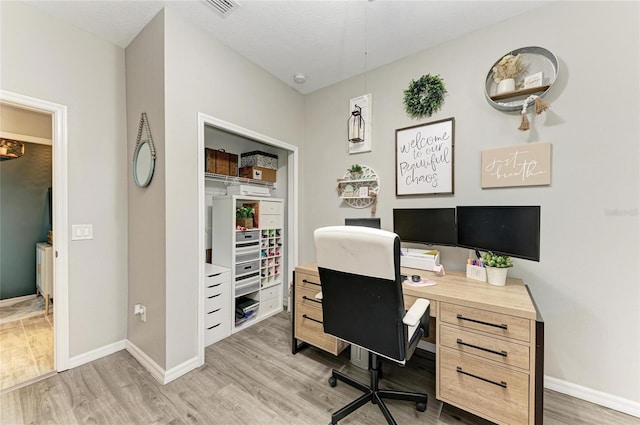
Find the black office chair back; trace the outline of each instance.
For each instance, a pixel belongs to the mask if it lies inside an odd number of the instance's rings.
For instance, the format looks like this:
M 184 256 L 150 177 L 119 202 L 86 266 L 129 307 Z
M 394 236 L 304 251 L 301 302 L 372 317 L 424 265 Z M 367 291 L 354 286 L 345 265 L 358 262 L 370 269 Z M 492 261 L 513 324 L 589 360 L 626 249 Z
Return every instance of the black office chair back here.
M 318 229 L 315 233 L 316 251 L 320 281 L 322 286 L 322 303 L 324 331 L 336 337 L 386 357 L 402 362 L 406 359 L 407 331 L 402 321 L 405 311 L 400 273 L 400 240 L 394 233 L 365 227 L 335 226 Z

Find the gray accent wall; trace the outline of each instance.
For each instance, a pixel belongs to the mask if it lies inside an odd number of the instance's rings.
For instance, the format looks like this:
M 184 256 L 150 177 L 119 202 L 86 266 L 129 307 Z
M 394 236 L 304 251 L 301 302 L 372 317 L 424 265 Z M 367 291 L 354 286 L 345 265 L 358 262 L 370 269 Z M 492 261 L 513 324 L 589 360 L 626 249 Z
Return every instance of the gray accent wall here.
M 0 161 L 0 299 L 5 299 L 34 294 L 36 293 L 35 278 L 35 266 L 36 262 L 35 243 L 47 241 L 47 233 L 51 228 L 49 218 L 50 209 L 48 191 L 52 184 L 52 146 L 30 143 L 25 143 L 25 154 L 19 159 Z
M 128 277 L 127 338 L 161 367 L 166 368 L 166 347 L 168 342 L 166 336 L 166 207 L 165 185 L 166 181 L 165 112 L 165 49 L 164 11 L 160 11 L 126 48 L 128 159 L 127 163 L 128 211 L 129 232 L 128 237 L 129 257 Z M 154 174 L 149 186 L 141 189 L 135 185 L 132 173 L 133 154 L 135 150 L 136 138 L 142 111 L 146 112 L 157 155 Z M 133 315 L 134 304 L 144 304 L 147 309 L 147 321 L 143 322 Z

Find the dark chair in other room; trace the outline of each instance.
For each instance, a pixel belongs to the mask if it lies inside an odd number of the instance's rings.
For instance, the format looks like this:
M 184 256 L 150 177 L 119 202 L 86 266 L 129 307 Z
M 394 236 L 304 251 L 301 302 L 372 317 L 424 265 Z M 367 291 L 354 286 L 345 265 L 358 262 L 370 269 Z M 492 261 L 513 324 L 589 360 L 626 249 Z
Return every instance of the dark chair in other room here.
M 404 306 L 400 265 L 400 239 L 395 233 L 366 227 L 344 226 L 332 226 L 317 229 L 314 233 L 319 274 L 322 291 L 318 296 L 322 301 L 324 332 L 362 348 L 370 352 L 370 384 L 366 385 L 336 370 L 332 371 L 329 383 L 332 387 L 340 380 L 362 391 L 363 395 L 332 414 L 331 425 L 336 423 L 368 402 L 376 403 L 389 424 L 396 424 L 383 399 L 396 399 L 414 402 L 418 411 L 425 412 L 428 394 L 378 389 L 381 376 L 380 357 L 404 365 L 413 353 L 419 341 L 428 332 L 429 300 L 418 299 L 407 313 Z

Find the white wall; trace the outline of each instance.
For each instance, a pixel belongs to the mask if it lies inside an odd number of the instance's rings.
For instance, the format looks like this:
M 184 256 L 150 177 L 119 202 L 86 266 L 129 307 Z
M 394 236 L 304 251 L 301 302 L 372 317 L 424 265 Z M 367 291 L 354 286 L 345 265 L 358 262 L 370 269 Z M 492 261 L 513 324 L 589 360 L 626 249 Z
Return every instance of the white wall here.
M 129 234 L 128 239 L 129 248 L 127 330 L 127 338 L 164 369 L 166 365 L 166 282 L 165 177 L 166 152 L 165 145 L 164 13 L 162 10 L 136 37 L 126 49 L 128 165 L 132 164 L 141 113 L 146 112 L 157 155 L 153 178 L 147 188 L 139 188 L 134 184 L 131 165 L 127 168 Z M 132 314 L 135 303 L 146 305 L 147 322 L 143 322 Z M 146 139 L 146 131 L 141 138 Z
M 305 155 L 302 160 L 307 196 L 301 210 L 301 262 L 314 260 L 312 230 L 323 225 L 341 223 L 345 216 L 368 216 L 368 211 L 357 211 L 340 204 L 334 183 L 354 161 L 374 167 L 382 179 L 377 211 L 384 229 L 392 229 L 392 208 L 433 207 L 481 204 L 490 205 L 529 204 L 542 205 L 541 262 L 516 260 L 511 275 L 523 278 L 530 287 L 545 321 L 545 372 L 548 376 L 639 403 L 640 399 L 640 344 L 639 200 L 638 143 L 640 115 L 639 84 L 640 67 L 639 2 L 558 2 L 327 88 L 305 96 Z M 455 116 L 455 195 L 401 198 L 395 196 L 395 129 Z M 544 47 L 555 53 L 561 62 L 558 80 L 546 98 L 553 108 L 532 121 L 531 131 L 518 132 L 519 114 L 497 111 L 484 100 L 484 81 L 491 65 L 509 50 L 531 45 Z M 521 144 L 536 141 L 552 142 L 552 185 L 542 187 L 483 190 L 480 186 L 480 152 L 485 149 Z M 427 73 L 442 75 L 448 90 L 443 109 L 430 119 L 413 120 L 403 111 L 403 92 L 409 82 Z M 345 126 L 350 98 L 364 94 L 365 79 L 367 91 L 373 94 L 373 152 L 349 156 L 346 152 Z M 448 268 L 462 269 L 466 253 L 443 253 Z
M 168 8 L 165 12 L 165 38 L 166 168 L 166 201 L 167 369 L 176 366 L 196 355 L 197 333 L 198 236 L 199 236 L 197 183 L 201 176 L 197 175 L 197 113 L 201 112 L 293 145 L 300 145 L 303 138 L 303 97 L 256 65 L 243 58 L 203 32 L 184 22 Z
M 94 239 L 86 241 L 70 241 L 68 254 L 69 274 L 69 355 L 73 357 L 124 339 L 126 335 L 127 265 L 127 215 L 126 155 L 124 50 L 72 26 L 63 23 L 21 2 L 0 2 L 1 26 L 0 61 L 2 65 L 0 87 L 5 90 L 68 106 L 68 199 L 69 225 L 93 223 Z

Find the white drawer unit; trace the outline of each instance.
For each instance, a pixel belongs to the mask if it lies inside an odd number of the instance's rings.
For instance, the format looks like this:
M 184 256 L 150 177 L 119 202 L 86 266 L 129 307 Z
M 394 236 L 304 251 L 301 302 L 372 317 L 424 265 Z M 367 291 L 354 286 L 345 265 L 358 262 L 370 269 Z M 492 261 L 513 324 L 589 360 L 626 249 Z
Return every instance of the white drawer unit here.
M 236 332 L 278 312 L 282 311 L 283 297 L 282 293 L 285 255 L 284 220 L 284 202 L 280 199 L 271 198 L 267 199 L 251 196 L 229 195 L 214 198 L 212 212 L 212 238 L 213 262 L 230 269 L 231 291 L 229 313 L 231 325 L 231 332 Z M 237 230 L 236 223 L 236 209 L 241 207 L 251 207 L 255 210 L 254 224 L 256 228 Z
M 230 297 L 231 291 L 230 272 L 228 269 L 206 263 L 205 268 L 204 309 L 204 331 L 205 347 L 228 336 L 231 334 L 231 330 L 230 311 L 231 307 Z

